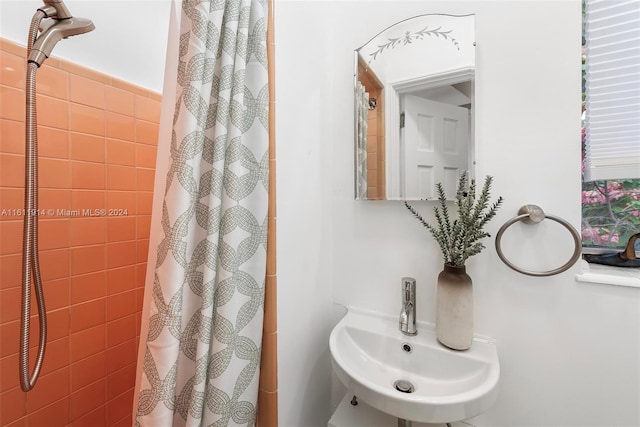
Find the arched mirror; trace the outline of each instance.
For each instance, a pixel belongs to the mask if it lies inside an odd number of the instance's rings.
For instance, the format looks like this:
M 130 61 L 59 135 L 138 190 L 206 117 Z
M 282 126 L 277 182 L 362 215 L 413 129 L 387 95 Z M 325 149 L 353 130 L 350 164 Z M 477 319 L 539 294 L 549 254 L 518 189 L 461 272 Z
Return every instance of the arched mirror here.
M 414 17 L 397 23 L 383 30 L 354 52 L 355 136 L 355 200 L 427 200 L 436 198 L 436 184 L 441 182 L 449 199 L 454 197 L 458 178 L 463 171 L 469 170 L 473 178 L 474 162 L 474 133 L 475 15 L 456 16 L 439 14 L 431 14 Z

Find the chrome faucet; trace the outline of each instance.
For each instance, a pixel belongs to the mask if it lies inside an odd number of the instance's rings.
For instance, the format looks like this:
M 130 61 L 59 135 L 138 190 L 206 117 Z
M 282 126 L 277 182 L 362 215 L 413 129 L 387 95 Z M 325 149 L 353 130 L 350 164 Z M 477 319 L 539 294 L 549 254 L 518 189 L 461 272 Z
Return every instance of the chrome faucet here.
M 409 277 L 403 277 L 401 281 L 402 293 L 402 308 L 399 320 L 399 326 L 400 330 L 403 334 L 412 336 L 417 335 L 416 320 L 416 279 Z

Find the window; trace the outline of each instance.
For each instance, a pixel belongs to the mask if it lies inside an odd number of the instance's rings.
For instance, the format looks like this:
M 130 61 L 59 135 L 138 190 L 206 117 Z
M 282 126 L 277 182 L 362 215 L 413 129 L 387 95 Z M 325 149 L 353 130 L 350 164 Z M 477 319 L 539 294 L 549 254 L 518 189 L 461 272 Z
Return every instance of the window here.
M 582 143 L 583 173 L 582 196 L 582 230 L 583 248 L 619 248 L 625 246 L 630 236 L 640 232 L 640 0 L 583 0 L 583 46 L 582 50 L 583 72 L 583 102 Z

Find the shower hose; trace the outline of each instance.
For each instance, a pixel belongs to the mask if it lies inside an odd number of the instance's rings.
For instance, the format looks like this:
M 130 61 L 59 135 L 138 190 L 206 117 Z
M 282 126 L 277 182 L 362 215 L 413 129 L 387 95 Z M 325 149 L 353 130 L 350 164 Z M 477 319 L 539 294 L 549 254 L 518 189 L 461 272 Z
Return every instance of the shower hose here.
M 37 128 L 36 103 L 36 72 L 38 68 L 37 64 L 31 62 L 27 63 L 26 85 L 25 149 L 25 205 L 23 231 L 22 288 L 19 360 L 20 364 L 19 371 L 21 389 L 26 392 L 33 388 L 41 371 L 46 347 L 47 325 L 45 303 L 38 254 L 38 179 Z M 36 359 L 32 374 L 29 373 L 30 312 L 32 282 L 33 281 L 39 317 L 39 339 Z M 38 34 L 40 23 L 47 15 L 39 9 L 33 17 L 29 30 L 27 48 L 27 57 Z

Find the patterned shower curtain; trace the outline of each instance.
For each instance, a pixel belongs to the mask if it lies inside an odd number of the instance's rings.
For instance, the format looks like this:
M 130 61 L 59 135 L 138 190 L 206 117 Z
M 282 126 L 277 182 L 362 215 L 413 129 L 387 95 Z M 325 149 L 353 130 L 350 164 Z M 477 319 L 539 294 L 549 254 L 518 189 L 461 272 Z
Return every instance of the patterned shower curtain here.
M 268 0 L 183 0 L 180 22 L 179 62 L 176 100 L 171 139 L 171 154 L 162 209 L 162 234 L 159 238 L 153 283 L 147 279 L 148 327 L 141 332 L 141 340 L 146 340 L 139 355 L 143 368 L 136 389 L 135 425 L 155 427 L 174 426 L 250 426 L 255 424 L 261 344 L 266 253 L 268 186 L 268 88 L 266 42 Z
M 357 80 L 356 91 L 356 122 L 357 136 L 356 159 L 356 199 L 366 199 L 368 190 L 367 171 L 367 150 L 368 118 L 369 94 L 361 82 Z

